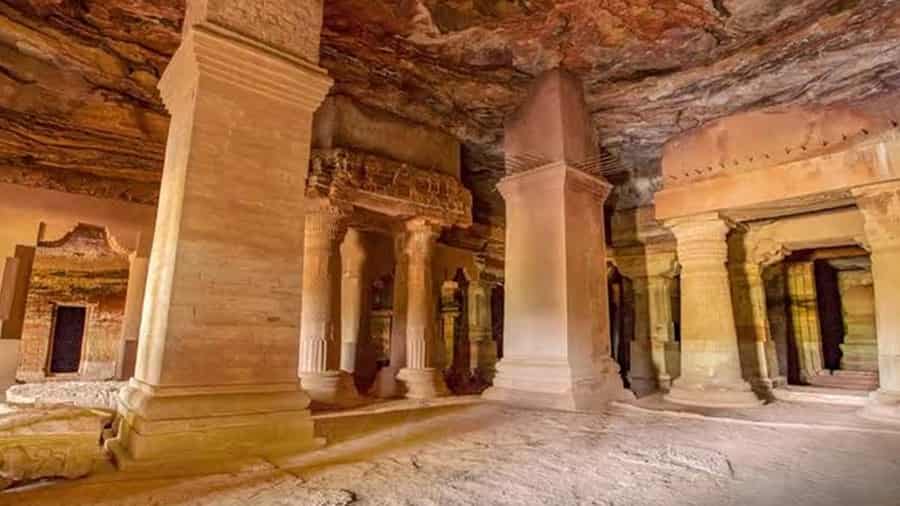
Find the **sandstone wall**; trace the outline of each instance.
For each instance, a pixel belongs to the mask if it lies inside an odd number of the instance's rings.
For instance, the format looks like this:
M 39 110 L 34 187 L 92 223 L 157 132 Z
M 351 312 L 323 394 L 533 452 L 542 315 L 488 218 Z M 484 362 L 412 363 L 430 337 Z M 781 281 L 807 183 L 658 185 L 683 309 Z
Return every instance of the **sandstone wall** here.
M 86 317 L 81 359 L 77 376 L 83 379 L 112 379 L 115 374 L 121 336 L 128 277 L 129 263 L 127 253 L 111 242 L 104 228 L 80 224 L 60 240 L 38 242 L 26 305 L 26 313 L 21 345 L 21 354 L 17 377 L 21 381 L 41 380 L 49 375 L 48 364 L 54 325 L 54 313 L 57 305 L 85 306 Z

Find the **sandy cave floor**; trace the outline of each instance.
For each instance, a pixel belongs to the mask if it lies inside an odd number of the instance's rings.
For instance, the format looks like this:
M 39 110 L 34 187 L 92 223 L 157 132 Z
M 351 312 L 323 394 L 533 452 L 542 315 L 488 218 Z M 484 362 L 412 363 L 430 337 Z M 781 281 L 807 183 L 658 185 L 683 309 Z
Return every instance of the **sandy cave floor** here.
M 712 417 L 689 413 L 648 411 L 673 407 L 652 398 L 635 406 L 615 406 L 600 415 L 526 410 L 485 403 L 464 403 L 421 409 L 319 416 L 316 430 L 330 440 L 326 448 L 276 463 L 260 461 L 239 472 L 206 476 L 169 478 L 108 472 L 81 480 L 36 486 L 0 495 L 0 504 L 19 505 L 346 505 L 488 505 L 492 504 L 701 505 L 900 505 L 900 429 L 856 418 L 855 407 L 784 403 L 748 410 L 721 412 Z

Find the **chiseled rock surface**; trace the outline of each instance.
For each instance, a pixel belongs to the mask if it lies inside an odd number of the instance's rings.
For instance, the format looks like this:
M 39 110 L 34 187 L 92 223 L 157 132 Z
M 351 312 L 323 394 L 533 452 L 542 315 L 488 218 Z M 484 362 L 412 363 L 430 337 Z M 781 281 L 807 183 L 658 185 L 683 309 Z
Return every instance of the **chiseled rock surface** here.
M 616 194 L 620 205 L 646 204 L 660 183 L 658 163 L 662 144 L 672 136 L 735 112 L 771 106 L 852 101 L 900 90 L 900 3 L 893 0 L 635 0 L 627 2 L 608 0 L 328 0 L 325 5 L 320 62 L 336 80 L 335 92 L 453 134 L 465 143 L 463 176 L 473 187 L 476 215 L 482 220 L 504 214 L 494 184 L 502 172 L 501 143 L 504 117 L 523 101 L 532 77 L 560 65 L 584 79 L 587 99 L 604 147 L 618 155 L 636 175 Z M 141 202 L 156 202 L 168 121 L 155 87 L 179 40 L 185 0 L 6 0 L 0 8 L 0 180 Z
M 101 433 L 105 425 L 111 421 L 112 414 L 107 412 L 73 407 L 55 407 L 41 408 L 14 406 L 6 406 L 0 412 L 0 490 L 16 483 L 51 477 L 76 478 L 89 474 L 97 460 L 103 458 L 100 442 Z
M 86 382 L 71 381 L 59 382 L 44 382 L 28 383 L 12 386 L 6 392 L 7 402 L 14 404 L 43 406 L 52 405 L 66 405 L 87 408 L 115 410 L 118 391 L 128 383 L 123 381 L 108 381 Z

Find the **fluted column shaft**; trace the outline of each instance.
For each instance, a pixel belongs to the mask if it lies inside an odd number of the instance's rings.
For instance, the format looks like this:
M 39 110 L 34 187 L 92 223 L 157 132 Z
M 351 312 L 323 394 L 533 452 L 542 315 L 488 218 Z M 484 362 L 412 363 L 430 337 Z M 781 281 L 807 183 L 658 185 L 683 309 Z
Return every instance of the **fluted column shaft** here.
M 323 372 L 337 367 L 334 358 L 329 356 L 329 348 L 339 334 L 339 329 L 335 318 L 338 289 L 338 277 L 339 261 L 338 248 L 346 232 L 345 215 L 342 210 L 322 201 L 310 201 L 306 216 L 306 226 L 303 262 L 303 301 L 301 313 L 299 373 Z
M 758 401 L 742 377 L 738 345 L 728 272 L 726 265 L 728 249 L 726 241 L 729 225 L 714 213 L 675 220 L 667 224 L 676 236 L 678 258 L 681 268 L 682 345 L 681 356 L 681 377 L 676 380 L 667 398 L 672 401 L 688 404 L 720 406 L 756 405 Z
M 865 219 L 865 244 L 871 252 L 872 271 L 875 299 L 876 328 L 878 352 L 879 389 L 873 393 L 863 413 L 867 417 L 900 424 L 900 288 L 900 211 L 900 180 L 861 188 L 853 191 Z
M 351 228 L 347 232 L 341 247 L 341 266 L 342 270 L 341 287 L 341 353 L 340 366 L 341 370 L 351 373 L 355 372 L 356 364 L 357 346 L 362 318 L 362 309 L 364 300 L 364 270 L 366 259 L 366 252 L 362 234 L 359 230 Z
M 447 394 L 441 373 L 432 367 L 432 357 L 434 342 L 435 306 L 432 291 L 432 267 L 439 227 L 423 219 L 413 219 L 407 223 L 407 233 L 406 252 L 409 263 L 407 285 L 406 338 L 406 368 L 399 373 L 398 379 L 405 382 L 407 389 L 406 397 L 425 398 Z

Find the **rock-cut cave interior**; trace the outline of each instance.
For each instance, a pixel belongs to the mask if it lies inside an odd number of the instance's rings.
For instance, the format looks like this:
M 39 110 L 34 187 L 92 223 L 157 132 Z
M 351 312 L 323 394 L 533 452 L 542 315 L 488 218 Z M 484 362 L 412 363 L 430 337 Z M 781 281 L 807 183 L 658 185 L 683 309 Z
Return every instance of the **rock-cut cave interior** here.
M 900 0 L 0 0 L 0 505 L 494 505 L 897 506 L 900 494 Z

